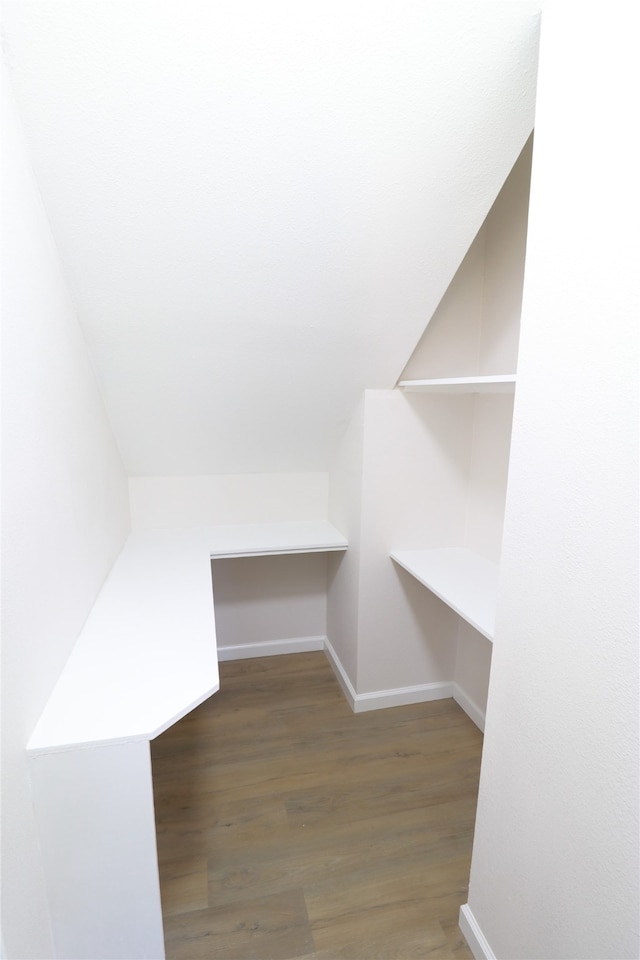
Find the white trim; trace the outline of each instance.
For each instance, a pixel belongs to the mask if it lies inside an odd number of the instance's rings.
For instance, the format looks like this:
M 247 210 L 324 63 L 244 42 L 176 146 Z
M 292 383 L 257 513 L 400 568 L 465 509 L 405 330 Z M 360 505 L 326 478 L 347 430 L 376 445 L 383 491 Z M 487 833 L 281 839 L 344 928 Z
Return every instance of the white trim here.
M 483 733 L 485 726 L 485 713 L 464 691 L 455 681 L 453 684 L 453 697 L 456 702 L 479 728 Z
M 266 641 L 222 647 L 218 647 L 218 662 L 264 657 L 270 656 L 323 650 L 327 639 L 323 636 L 311 636 L 307 637 Z
M 345 696 L 354 713 L 364 712 L 378 709 L 430 701 L 430 700 L 450 698 L 453 694 L 453 683 L 448 681 L 375 691 L 362 694 L 357 693 L 338 656 L 330 641 L 326 638 L 325 645 L 325 653 L 343 690 Z
M 345 670 L 338 657 L 336 652 L 328 638 L 325 638 L 325 653 L 344 694 L 347 701 L 352 710 L 356 712 L 355 704 L 357 699 L 357 694 Z
M 473 955 L 476 960 L 496 960 L 496 956 L 490 946 L 467 902 L 460 907 L 459 916 L 459 927 L 464 936 Z
M 453 694 L 453 684 L 449 681 L 437 682 L 391 689 L 374 691 L 356 695 L 354 709 L 356 713 L 379 709 L 425 702 L 433 700 L 451 698 Z

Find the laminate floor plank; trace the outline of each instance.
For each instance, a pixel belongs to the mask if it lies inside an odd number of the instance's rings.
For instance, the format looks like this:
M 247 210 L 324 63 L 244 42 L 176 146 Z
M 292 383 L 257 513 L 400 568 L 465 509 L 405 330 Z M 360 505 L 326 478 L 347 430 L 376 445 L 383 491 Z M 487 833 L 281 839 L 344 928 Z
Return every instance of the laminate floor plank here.
M 252 960 L 286 960 L 314 949 L 313 937 L 307 914 L 303 891 L 295 889 L 278 894 L 271 894 L 193 912 L 189 915 L 184 914 L 174 917 L 165 936 L 167 955 L 182 960 Z
M 207 858 L 201 855 L 197 855 L 166 862 L 163 867 L 163 916 L 169 916 L 208 908 L 209 903 Z
M 323 652 L 220 663 L 221 690 L 152 743 L 155 806 L 167 960 L 197 960 L 201 958 L 263 960 L 412 960 L 423 957 L 469 960 L 472 956 L 457 926 L 459 905 L 466 900 L 483 735 L 451 699 L 356 714 L 349 709 Z

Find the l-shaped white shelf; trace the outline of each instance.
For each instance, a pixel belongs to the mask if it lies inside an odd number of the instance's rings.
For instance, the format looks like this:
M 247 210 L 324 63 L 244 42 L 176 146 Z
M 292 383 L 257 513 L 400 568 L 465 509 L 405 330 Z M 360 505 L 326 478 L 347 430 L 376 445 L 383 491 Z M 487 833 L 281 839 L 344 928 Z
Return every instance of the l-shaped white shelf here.
M 441 548 L 425 550 L 401 550 L 391 552 L 391 558 L 448 605 L 489 640 L 493 641 L 498 582 L 498 565 L 465 548 Z
M 291 522 L 160 530 L 132 533 L 108 576 L 27 746 L 32 754 L 84 746 L 152 739 L 218 690 L 219 685 L 210 559 L 345 550 L 348 541 L 327 522 Z
M 516 375 L 512 374 L 449 378 L 409 380 L 399 381 L 398 386 L 405 391 L 410 392 L 455 393 L 513 393 L 515 389 Z
M 210 558 L 346 550 L 347 540 L 327 523 L 282 523 L 151 531 L 131 534 L 106 580 L 27 746 L 33 799 L 41 839 L 44 869 L 52 911 L 56 957 L 164 958 L 163 920 L 159 879 L 150 741 L 217 690 L 219 684 Z

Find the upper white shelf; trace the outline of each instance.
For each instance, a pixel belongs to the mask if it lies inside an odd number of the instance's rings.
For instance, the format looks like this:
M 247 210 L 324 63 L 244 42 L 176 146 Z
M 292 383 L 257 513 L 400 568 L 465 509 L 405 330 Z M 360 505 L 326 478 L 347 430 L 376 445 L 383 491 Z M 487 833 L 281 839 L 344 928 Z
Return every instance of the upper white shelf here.
M 326 521 L 291 522 L 212 526 L 204 529 L 211 557 L 216 559 L 298 553 L 342 551 L 347 549 L 347 539 Z
M 512 374 L 499 375 L 432 379 L 409 380 L 399 381 L 398 386 L 406 391 L 419 392 L 448 393 L 513 393 L 515 389 L 516 375 Z
M 498 581 L 498 565 L 465 548 L 442 548 L 427 550 L 405 550 L 392 552 L 390 557 L 428 588 L 489 640 L 493 641 Z
M 218 667 L 210 557 L 230 557 L 341 550 L 347 549 L 346 539 L 327 523 L 284 523 L 158 530 L 132 534 L 108 576 L 27 746 L 32 753 L 44 753 L 91 745 L 152 739 L 219 689 Z

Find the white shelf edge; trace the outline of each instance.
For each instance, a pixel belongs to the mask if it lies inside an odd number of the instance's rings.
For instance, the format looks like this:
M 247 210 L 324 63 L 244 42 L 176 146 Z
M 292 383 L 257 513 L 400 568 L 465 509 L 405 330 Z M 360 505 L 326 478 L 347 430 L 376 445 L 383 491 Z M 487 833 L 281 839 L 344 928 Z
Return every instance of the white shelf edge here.
M 439 548 L 427 550 L 408 550 L 392 551 L 390 555 L 392 559 L 445 603 L 482 635 L 493 642 L 497 596 L 498 565 L 465 548 Z
M 204 530 L 211 559 L 229 559 L 291 554 L 342 551 L 347 549 L 348 544 L 346 538 L 327 521 L 292 521 L 288 522 L 228 525 L 209 527 Z
M 511 393 L 515 390 L 516 374 L 447 378 L 407 380 L 398 381 L 398 387 L 407 392 L 460 393 Z
M 323 544 L 315 546 L 302 547 L 292 546 L 261 550 L 244 550 L 215 552 L 211 553 L 211 560 L 250 558 L 273 556 L 316 553 L 335 552 L 342 552 L 347 550 L 347 544 L 337 543 L 339 544 Z

